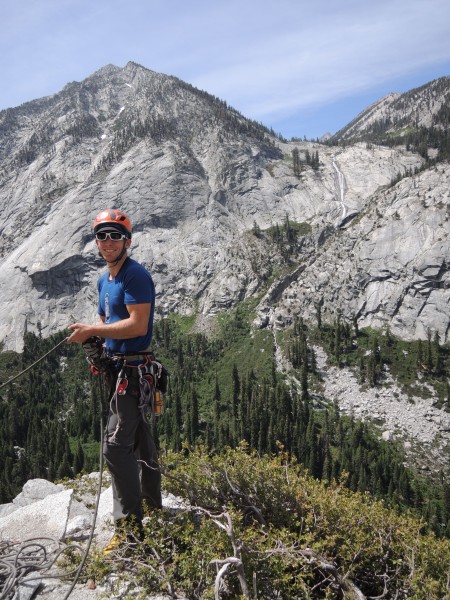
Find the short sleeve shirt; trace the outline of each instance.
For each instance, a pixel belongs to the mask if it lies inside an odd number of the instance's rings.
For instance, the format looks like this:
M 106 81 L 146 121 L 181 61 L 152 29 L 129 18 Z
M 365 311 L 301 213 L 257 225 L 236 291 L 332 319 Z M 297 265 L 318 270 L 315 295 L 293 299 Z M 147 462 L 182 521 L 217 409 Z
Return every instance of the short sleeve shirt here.
M 109 352 L 116 353 L 128 353 L 145 351 L 150 349 L 154 316 L 155 288 L 151 274 L 139 263 L 128 257 L 115 278 L 109 280 L 109 272 L 105 273 L 99 279 L 97 285 L 99 298 L 98 307 L 98 314 L 103 317 L 106 324 L 116 322 L 129 317 L 126 305 L 135 304 L 144 304 L 149 303 L 151 307 L 146 335 L 128 339 L 121 340 L 106 338 L 106 347 Z

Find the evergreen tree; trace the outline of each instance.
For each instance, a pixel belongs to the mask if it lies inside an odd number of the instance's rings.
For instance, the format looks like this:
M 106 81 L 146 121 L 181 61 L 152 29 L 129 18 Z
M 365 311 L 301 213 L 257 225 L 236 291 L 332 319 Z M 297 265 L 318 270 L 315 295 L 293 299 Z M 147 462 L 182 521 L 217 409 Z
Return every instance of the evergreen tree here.
M 433 358 L 432 337 L 432 333 L 430 329 L 428 329 L 427 332 L 427 339 L 426 360 L 426 368 L 428 373 L 432 373 L 433 369 Z
M 299 154 L 299 150 L 296 146 L 292 151 L 293 165 L 294 176 L 299 177 L 301 173 L 301 164 Z
M 337 365 L 341 367 L 341 320 L 339 314 L 335 321 L 334 338 L 334 355 Z
M 223 448 L 223 440 L 221 424 L 221 394 L 217 376 L 216 372 L 215 384 L 214 397 L 213 401 L 214 413 L 213 420 L 214 430 L 215 444 L 215 448 L 219 450 Z
M 199 423 L 199 416 L 198 397 L 196 392 L 195 387 L 193 387 L 191 397 L 191 406 L 190 404 L 191 412 L 190 420 L 191 422 L 191 427 L 193 442 L 199 437 L 199 430 L 200 432 Z
M 417 366 L 418 370 L 423 370 L 424 364 L 423 353 L 423 349 L 422 340 L 419 339 L 417 345 Z
M 443 374 L 444 370 L 444 363 L 443 356 L 441 351 L 440 342 L 440 337 L 438 332 L 436 331 L 434 336 L 433 343 L 434 365 L 434 371 L 435 375 L 439 377 Z
M 74 475 L 76 475 L 82 471 L 84 466 L 85 459 L 83 449 L 80 440 L 78 440 L 78 441 L 73 461 L 73 471 Z
M 69 478 L 73 476 L 73 472 L 72 472 L 68 458 L 66 454 L 63 454 L 62 459 L 57 470 L 57 478 L 60 479 Z
M 305 364 L 304 363 L 301 368 L 301 385 L 302 399 L 306 402 L 309 397 L 308 379 L 307 368 Z
M 171 425 L 172 435 L 172 440 L 171 447 L 173 451 L 177 452 L 181 450 L 181 443 L 182 421 L 182 416 L 181 401 L 180 396 L 178 390 L 173 394 L 172 413 L 172 421 Z
M 316 312 L 317 326 L 319 330 L 319 332 L 322 328 L 322 307 L 324 302 L 323 297 L 322 297 L 319 302 L 315 303 Z

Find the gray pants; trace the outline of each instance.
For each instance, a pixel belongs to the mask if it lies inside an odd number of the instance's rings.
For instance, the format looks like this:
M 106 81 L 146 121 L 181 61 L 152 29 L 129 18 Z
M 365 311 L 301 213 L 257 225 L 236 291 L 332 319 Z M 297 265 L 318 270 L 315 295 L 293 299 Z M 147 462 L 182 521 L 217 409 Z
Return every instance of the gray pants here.
M 129 384 L 125 395 L 118 395 L 114 393 L 110 402 L 110 409 L 103 449 L 104 457 L 112 477 L 113 499 L 113 516 L 115 520 L 123 519 L 128 520 L 135 519 L 139 524 L 142 520 L 142 512 L 141 501 L 145 500 L 150 507 L 160 508 L 162 504 L 161 493 L 161 475 L 158 464 L 156 448 L 151 433 L 151 428 L 143 409 L 139 407 L 139 384 L 137 374 L 129 378 Z

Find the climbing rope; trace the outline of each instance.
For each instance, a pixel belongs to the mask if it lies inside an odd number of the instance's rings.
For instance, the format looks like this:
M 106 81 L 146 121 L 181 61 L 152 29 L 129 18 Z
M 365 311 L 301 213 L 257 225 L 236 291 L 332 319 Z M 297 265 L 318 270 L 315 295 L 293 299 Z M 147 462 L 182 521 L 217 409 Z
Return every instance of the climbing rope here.
M 90 549 L 94 533 L 98 510 L 102 485 L 103 463 L 103 421 L 100 416 L 100 430 L 101 434 L 99 458 L 99 480 L 90 536 L 84 551 L 80 546 L 72 544 L 68 546 L 59 541 L 49 538 L 39 538 L 49 540 L 57 545 L 56 554 L 52 559 L 48 558 L 48 551 L 45 545 L 39 542 L 37 538 L 26 540 L 18 544 L 1 541 L 0 546 L 0 600 L 7 600 L 14 589 L 22 583 L 27 584 L 34 581 L 40 581 L 43 576 L 29 577 L 26 576 L 35 571 L 48 571 L 62 554 L 68 549 L 82 552 L 82 558 L 78 567 L 72 571 L 61 574 L 46 574 L 44 578 L 65 578 L 75 573 L 72 584 L 63 600 L 67 600 L 79 579 Z M 29 371 L 67 341 L 66 337 L 45 354 L 25 369 L 4 383 L 0 385 L 0 390 Z M 102 407 L 104 400 L 104 389 L 99 377 L 100 394 Z
M 80 576 L 89 552 L 93 538 L 99 505 L 102 485 L 103 463 L 103 423 L 101 418 L 100 427 L 101 437 L 100 441 L 99 464 L 99 479 L 95 506 L 90 535 L 79 566 L 75 574 L 75 576 L 70 588 L 63 600 L 67 600 L 72 592 Z M 102 383 L 99 378 L 99 382 L 102 405 L 103 403 L 103 388 Z
M 40 582 L 43 576 L 47 578 L 56 578 L 65 577 L 72 574 L 75 570 L 62 574 L 55 574 L 47 573 L 41 576 L 42 572 L 49 571 L 60 557 L 69 549 L 71 553 L 75 551 L 82 551 L 81 547 L 73 544 L 69 546 L 58 540 L 51 538 L 33 538 L 19 543 L 1 542 L 0 549 L 0 600 L 5 600 L 9 598 L 16 587 L 22 583 L 27 585 L 32 582 Z
M 14 381 L 20 377 L 33 368 L 48 356 L 58 348 L 64 343 L 66 342 L 68 338 L 65 338 L 59 342 L 59 343 L 33 363 L 25 369 L 16 375 L 12 377 L 4 383 L 0 385 L 0 389 L 1 389 Z

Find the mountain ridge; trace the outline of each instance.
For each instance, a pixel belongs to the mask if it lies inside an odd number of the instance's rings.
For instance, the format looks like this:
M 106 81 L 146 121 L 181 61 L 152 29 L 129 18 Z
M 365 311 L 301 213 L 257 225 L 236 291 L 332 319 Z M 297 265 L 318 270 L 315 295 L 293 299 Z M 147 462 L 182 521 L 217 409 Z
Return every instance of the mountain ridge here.
M 450 101 L 450 76 L 444 76 L 402 93 L 393 92 L 376 101 L 361 112 L 349 123 L 331 137 L 332 142 L 341 142 L 345 140 L 357 140 L 362 138 L 379 142 L 390 135 L 397 136 L 401 134 L 403 128 L 415 128 L 444 129 L 448 132 L 448 117 L 443 118 L 442 112 L 447 112 Z
M 425 222 L 421 264 L 416 266 L 417 251 L 412 247 L 392 269 L 395 282 L 409 263 L 405 286 L 390 291 L 392 301 L 372 304 L 366 294 L 343 315 L 351 320 L 356 314 L 364 326 L 393 324 L 394 334 L 424 337 L 428 328 L 438 331 L 442 341 L 448 340 L 448 323 L 441 311 L 448 298 L 448 267 L 443 246 L 433 239 L 447 236 L 447 175 L 437 179 L 421 154 L 398 147 L 375 146 L 369 141 L 334 146 L 315 142 L 285 142 L 261 125 L 246 119 L 224 102 L 173 77 L 159 74 L 130 61 L 124 68 L 107 65 L 82 81 L 70 83 L 53 96 L 0 112 L 1 200 L 4 217 L 1 227 L 4 270 L 0 278 L 6 294 L 0 303 L 0 335 L 5 347 L 20 350 L 24 332 L 41 330 L 44 336 L 64 327 L 72 319 L 96 318 L 93 285 L 100 267 L 91 238 L 90 222 L 95 213 L 106 205 L 121 204 L 136 225 L 132 253 L 152 270 L 159 293 L 159 315 L 175 311 L 213 315 L 264 289 L 267 279 L 282 271 L 312 260 L 305 289 L 319 290 L 329 276 L 342 286 L 342 297 L 362 296 L 348 280 L 357 262 L 342 269 L 337 262 L 333 273 L 314 273 L 315 255 L 322 256 L 324 239 L 358 239 L 377 229 L 381 222 L 375 207 L 390 192 L 393 181 L 400 176 L 400 195 L 394 215 L 414 206 L 413 222 L 432 215 L 409 197 L 420 183 L 432 188 L 433 221 Z M 268 238 L 251 235 L 255 225 L 266 232 L 287 220 L 308 225 L 310 234 L 298 238 L 288 258 Z M 405 321 L 392 322 L 407 291 L 429 285 L 430 280 L 439 310 L 429 309 L 416 294 L 410 300 L 413 306 Z M 371 294 L 382 294 L 382 264 L 373 272 Z M 289 301 L 278 308 L 280 326 L 288 325 Z M 334 314 L 334 298 L 324 293 L 324 314 Z M 310 296 L 306 304 L 297 305 L 301 311 L 311 305 L 318 299 Z M 293 157 L 298 152 L 301 172 L 294 170 Z M 310 155 L 318 156 L 318 164 L 313 167 L 307 162 Z M 361 253 L 366 257 L 368 248 L 360 241 Z M 361 220 L 374 226 L 360 230 Z M 373 246 L 380 242 L 374 238 L 366 240 Z M 438 167 L 448 174 L 447 162 Z M 268 307 L 261 306 L 262 322 Z M 383 229 L 392 228 L 392 218 Z M 401 188 L 409 180 L 409 191 Z

